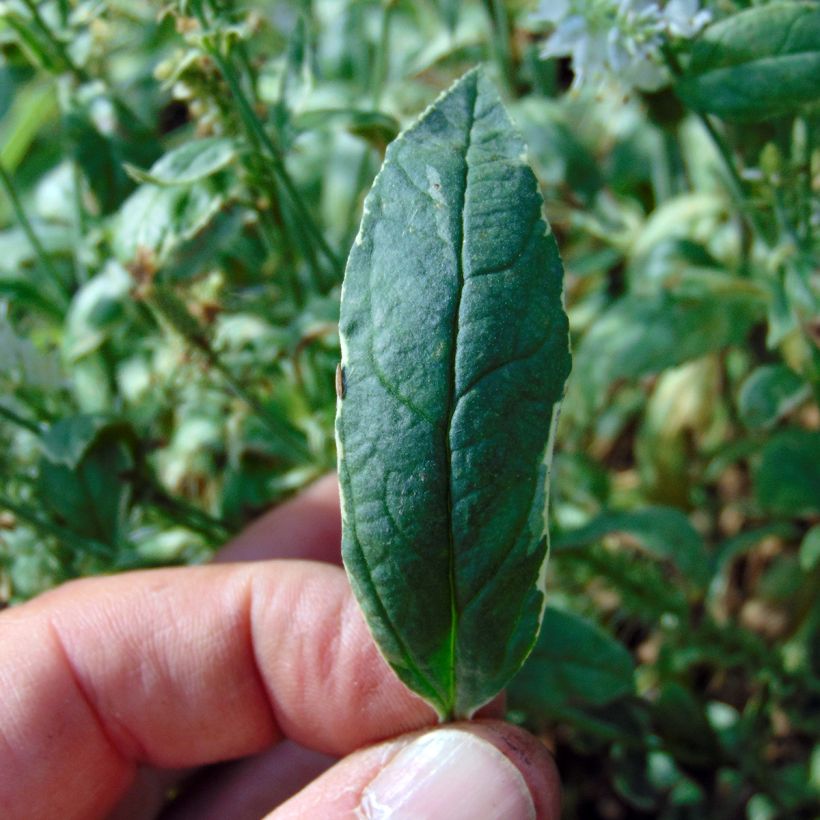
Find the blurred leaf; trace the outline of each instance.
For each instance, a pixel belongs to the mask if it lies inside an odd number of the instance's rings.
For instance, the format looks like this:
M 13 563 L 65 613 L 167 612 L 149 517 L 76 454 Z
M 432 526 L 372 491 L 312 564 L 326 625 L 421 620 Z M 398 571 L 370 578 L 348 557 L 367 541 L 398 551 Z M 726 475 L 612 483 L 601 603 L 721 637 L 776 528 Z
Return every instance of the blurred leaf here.
M 659 796 L 652 783 L 649 776 L 649 762 L 645 750 L 628 748 L 618 745 L 613 749 L 612 760 L 614 769 L 613 776 L 613 784 L 617 792 L 631 805 L 645 812 L 651 811 L 657 804 Z
M 11 106 L 0 123 L 0 162 L 10 174 L 14 172 L 36 138 L 39 131 L 57 113 L 57 102 L 52 83 L 43 83 L 41 79 L 37 79 L 16 92 Z M 0 74 L 0 83 L 7 78 Z
M 76 468 L 91 447 L 105 434 L 115 433 L 121 436 L 129 431 L 128 425 L 121 421 L 102 414 L 83 414 L 64 418 L 51 425 L 41 439 L 41 446 L 43 454 L 48 461 L 56 465 L 62 465 L 72 470 Z
M 615 532 L 624 533 L 635 539 L 642 548 L 652 554 L 672 561 L 685 575 L 700 585 L 709 580 L 709 561 L 702 538 L 686 516 L 677 509 L 665 507 L 647 507 L 643 509 L 628 512 L 610 511 L 601 514 L 581 528 L 560 534 L 553 538 L 552 548 L 556 553 L 587 546 L 598 542 L 605 536 Z
M 69 361 L 73 361 L 98 349 L 107 339 L 123 318 L 125 302 L 129 295 L 134 283 L 127 271 L 115 262 L 110 262 L 102 272 L 93 277 L 75 293 L 66 317 L 63 344 L 64 354 Z
M 0 377 L 15 385 L 20 385 L 47 390 L 55 390 L 63 384 L 63 375 L 58 356 L 51 351 L 42 351 L 35 346 L 30 339 L 20 337 L 4 315 L 0 314 Z M 2 283 L 0 283 L 0 293 L 2 293 Z
M 379 111 L 348 109 L 315 109 L 301 112 L 293 118 L 293 125 L 297 130 L 306 132 L 330 126 L 343 128 L 355 136 L 360 136 L 380 151 L 384 151 L 388 143 L 395 139 L 400 130 L 400 125 L 394 117 Z
M 806 533 L 800 546 L 799 559 L 801 569 L 806 572 L 813 571 L 820 563 L 820 524 L 816 524 Z
M 660 371 L 742 341 L 759 312 L 759 307 L 755 300 L 744 297 L 713 299 L 682 298 L 665 291 L 654 295 L 627 295 L 600 316 L 583 338 L 577 352 L 570 390 L 579 391 L 590 409 L 600 407 L 607 398 L 606 388 L 616 379 L 633 378 Z
M 118 259 L 126 264 L 134 261 L 140 253 L 150 252 L 157 263 L 162 263 L 169 253 L 183 242 L 190 239 L 206 226 L 222 207 L 224 201 L 223 197 L 209 188 L 203 181 L 188 187 L 163 187 L 151 185 L 140 186 L 122 206 L 112 222 L 112 243 Z
M 679 684 L 672 682 L 665 685 L 652 711 L 654 725 L 666 748 L 676 760 L 686 765 L 698 768 L 713 767 L 721 762 L 721 752 L 718 738 L 710 724 L 703 708 L 688 690 Z
M 461 4 L 460 0 L 438 0 L 437 4 L 440 13 L 448 28 L 451 32 L 455 31 L 458 21 L 459 15 L 459 11 Z
M 124 105 L 107 91 L 101 83 L 92 83 L 82 87 L 70 97 L 64 115 L 64 125 L 66 136 L 72 147 L 74 158 L 82 170 L 102 214 L 108 214 L 115 211 L 135 185 L 124 169 L 125 162 L 140 166 L 150 165 L 159 153 L 159 145 L 153 132 L 140 123 Z
M 766 365 L 758 368 L 745 380 L 739 395 L 739 411 L 742 421 L 751 429 L 765 429 L 773 426 L 781 418 L 786 415 L 803 401 L 809 394 L 809 388 L 798 375 L 784 365 Z
M 715 552 L 713 563 L 716 571 L 722 571 L 734 558 L 747 552 L 758 546 L 763 540 L 771 536 L 775 536 L 785 539 L 793 538 L 796 533 L 794 526 L 783 522 L 776 522 L 758 528 L 741 533 L 721 543 Z
M 562 108 L 556 102 L 528 96 L 517 104 L 512 110 L 513 118 L 522 130 L 528 146 L 529 153 L 534 162 L 540 180 L 550 186 L 568 185 L 574 194 L 579 195 L 587 202 L 591 202 L 604 183 L 599 166 L 591 152 L 582 142 L 567 122 Z
M 233 139 L 213 137 L 187 142 L 166 154 L 154 163 L 147 172 L 140 169 L 129 163 L 124 164 L 129 175 L 138 182 L 162 186 L 190 185 L 206 178 L 229 166 L 237 157 L 237 149 Z
M 119 540 L 131 496 L 131 485 L 124 476 L 133 466 L 133 459 L 128 448 L 120 441 L 112 440 L 100 444 L 89 452 L 73 471 L 64 465 L 46 461 L 41 462 L 37 486 L 41 502 L 60 522 L 77 534 L 98 540 L 113 547 Z
M 798 111 L 820 99 L 820 9 L 814 2 L 776 2 L 742 11 L 709 27 L 695 43 L 687 70 L 677 85 L 677 90 L 684 102 L 696 110 L 739 121 L 758 121 Z
M 27 273 L 24 269 L 36 262 L 37 256 L 28 238 L 22 228 L 15 226 L 0 232 L 0 272 L 7 273 L 9 277 L 22 278 Z M 67 254 L 73 249 L 75 240 L 73 232 L 68 226 L 33 220 L 32 226 L 43 248 L 50 254 Z
M 55 423 L 42 438 L 43 457 L 40 462 L 37 486 L 41 503 L 67 528 L 79 535 L 97 540 L 113 547 L 119 542 L 133 488 L 128 475 L 135 463 L 130 440 L 130 428 L 120 421 L 102 416 L 83 415 L 66 418 Z
M 533 651 L 507 689 L 510 709 L 520 710 L 538 720 L 548 716 L 560 719 L 566 706 L 602 706 L 634 692 L 634 663 L 626 648 L 597 626 L 574 614 L 548 606 L 545 611 L 540 635 Z
M 789 516 L 810 515 L 820 513 L 820 437 L 820 431 L 811 431 L 800 429 L 789 429 L 776 434 L 764 446 L 760 463 L 754 475 L 755 489 L 759 505 L 768 512 Z

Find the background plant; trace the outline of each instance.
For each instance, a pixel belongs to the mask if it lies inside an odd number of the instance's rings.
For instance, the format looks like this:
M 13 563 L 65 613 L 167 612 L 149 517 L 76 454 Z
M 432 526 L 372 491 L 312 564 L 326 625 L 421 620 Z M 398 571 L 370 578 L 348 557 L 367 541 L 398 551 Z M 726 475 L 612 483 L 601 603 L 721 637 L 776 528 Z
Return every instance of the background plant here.
M 817 244 L 819 15 L 816 3 L 565 0 L 561 2 L 323 2 L 248 4 L 9 0 L 0 4 L 0 329 L 0 601 L 12 604 L 70 576 L 202 559 L 246 521 L 334 466 L 333 421 L 339 284 L 362 204 L 387 142 L 466 67 L 488 61 L 528 142 L 563 256 L 576 363 L 563 413 L 554 476 L 552 594 L 544 640 L 509 692 L 511 716 L 540 732 L 558 754 L 570 817 L 815 817 L 820 809 L 820 613 L 815 602 L 820 581 L 820 372 Z

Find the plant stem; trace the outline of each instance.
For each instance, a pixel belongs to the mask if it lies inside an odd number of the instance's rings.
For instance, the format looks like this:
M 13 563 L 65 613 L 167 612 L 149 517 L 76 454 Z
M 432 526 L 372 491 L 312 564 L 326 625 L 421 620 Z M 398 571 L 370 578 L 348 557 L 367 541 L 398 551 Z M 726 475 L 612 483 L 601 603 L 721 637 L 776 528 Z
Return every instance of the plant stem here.
M 146 483 L 150 499 L 160 508 L 170 513 L 177 513 L 182 516 L 186 525 L 211 539 L 221 540 L 230 536 L 231 530 L 224 522 L 217 518 L 179 498 L 168 493 L 152 475 L 143 475 L 141 480 Z
M 800 189 L 800 204 L 801 238 L 807 249 L 810 250 L 812 233 L 811 222 L 811 207 L 813 195 L 812 184 L 812 156 L 814 132 L 813 121 L 810 116 L 804 116 L 803 121 L 805 128 L 805 140 L 803 164 L 803 170 Z
M 227 385 L 235 394 L 239 398 L 252 409 L 268 428 L 284 446 L 288 452 L 289 457 L 296 462 L 309 462 L 311 457 L 309 450 L 292 427 L 273 415 L 252 395 L 245 388 L 231 373 L 223 361 L 212 350 L 208 361 L 222 377 Z
M 708 134 L 721 157 L 727 173 L 733 193 L 742 214 L 753 231 L 764 243 L 769 244 L 764 229 L 746 196 L 745 187 L 736 166 L 731 150 L 721 134 L 710 120 L 708 115 L 700 111 L 693 110 L 697 117 Z M 661 49 L 664 59 L 670 71 L 675 78 L 679 78 L 683 73 L 675 55 L 667 44 Z
M 0 508 L 5 508 L 24 521 L 47 534 L 55 537 L 61 541 L 72 546 L 79 551 L 93 554 L 98 557 L 109 559 L 112 553 L 112 547 L 93 539 L 88 539 L 78 535 L 67 529 L 40 516 L 26 505 L 15 502 L 0 493 Z
M 281 152 L 263 126 L 253 108 L 230 61 L 224 57 L 217 46 L 205 47 L 222 75 L 235 100 L 248 137 L 254 148 L 261 153 L 266 153 L 274 170 L 297 213 L 302 226 L 331 265 L 335 275 L 341 268 L 340 261 L 328 243 L 305 203 L 299 190 L 286 168 Z M 201 0 L 194 4 L 194 10 L 203 29 L 207 29 L 208 21 Z M 315 270 L 316 276 L 321 276 L 321 271 Z
M 83 178 L 80 167 L 76 161 L 71 161 L 71 166 L 73 183 L 74 203 L 75 216 L 72 225 L 74 232 L 74 260 L 75 274 L 78 284 L 85 284 L 88 280 L 88 271 L 82 258 L 83 250 L 83 240 L 87 229 L 85 210 L 82 198 L 82 190 Z
M 10 176 L 0 161 L 0 185 L 8 197 L 20 225 L 41 264 L 56 285 L 61 296 L 65 296 L 63 284 L 44 247 L 37 236 L 20 200 Z
M 13 424 L 34 434 L 39 437 L 42 433 L 42 429 L 38 423 L 20 416 L 12 410 L 0 403 L 0 417 Z
M 232 392 L 257 414 L 262 421 L 283 445 L 291 459 L 297 463 L 310 461 L 310 452 L 298 433 L 291 425 L 275 416 L 234 377 L 187 308 L 171 289 L 162 285 L 154 285 L 153 295 L 148 297 L 149 304 L 187 341 L 204 355 L 208 363 L 221 375 Z
M 510 47 L 510 35 L 509 22 L 506 9 L 503 0 L 490 0 L 490 15 L 492 23 L 494 51 L 501 70 L 501 74 L 510 93 L 515 94 L 515 82 L 512 53 Z
M 390 48 L 391 19 L 395 4 L 393 0 L 389 0 L 383 7 L 377 50 L 374 59 L 374 69 L 372 73 L 372 82 L 370 90 L 371 98 L 374 109 L 379 110 L 388 71 L 388 56 Z M 348 237 L 355 231 L 356 220 L 359 213 L 360 193 L 367 183 L 371 148 L 366 142 L 363 146 L 355 181 L 352 199 L 344 229 L 343 236 Z

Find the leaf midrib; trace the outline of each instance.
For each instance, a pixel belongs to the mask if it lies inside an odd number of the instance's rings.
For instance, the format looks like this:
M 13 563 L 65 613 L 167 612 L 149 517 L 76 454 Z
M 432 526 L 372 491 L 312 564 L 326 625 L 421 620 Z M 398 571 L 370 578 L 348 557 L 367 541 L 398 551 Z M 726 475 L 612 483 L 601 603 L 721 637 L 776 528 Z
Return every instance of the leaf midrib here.
M 466 235 L 466 212 L 469 169 L 468 155 L 471 144 L 477 98 L 477 78 L 474 73 L 467 88 L 469 96 L 468 115 L 464 146 L 464 167 L 461 192 L 460 215 L 460 232 L 454 245 L 458 250 L 456 257 L 456 297 L 450 347 L 450 377 L 444 434 L 444 442 L 447 478 L 448 563 L 450 602 L 449 669 L 450 673 L 449 688 L 448 718 L 452 716 L 456 703 L 457 680 L 456 675 L 456 654 L 459 617 L 457 604 L 456 567 L 456 548 L 453 521 L 453 478 L 451 437 L 453 416 L 458 402 L 456 390 L 456 361 L 461 320 L 461 309 L 464 284 L 464 259 Z

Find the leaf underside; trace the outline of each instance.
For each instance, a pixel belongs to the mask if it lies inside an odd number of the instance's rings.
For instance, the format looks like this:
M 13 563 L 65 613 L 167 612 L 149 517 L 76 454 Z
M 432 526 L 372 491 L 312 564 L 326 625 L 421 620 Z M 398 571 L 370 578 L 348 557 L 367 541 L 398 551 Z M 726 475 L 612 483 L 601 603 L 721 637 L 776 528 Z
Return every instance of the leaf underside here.
M 468 717 L 500 691 L 525 660 L 536 638 L 543 608 L 543 574 L 548 548 L 545 526 L 549 456 L 556 412 L 570 367 L 567 320 L 561 304 L 562 268 L 555 243 L 542 216 L 542 201 L 522 143 L 490 82 L 480 70 L 467 73 L 388 148 L 385 162 L 366 201 L 361 228 L 349 258 L 343 287 L 340 325 L 344 390 L 339 400 L 336 425 L 343 513 L 343 557 L 354 589 L 378 646 L 401 679 L 435 707 L 441 717 Z

